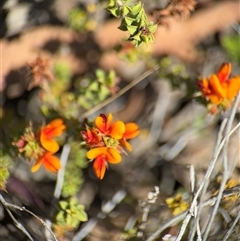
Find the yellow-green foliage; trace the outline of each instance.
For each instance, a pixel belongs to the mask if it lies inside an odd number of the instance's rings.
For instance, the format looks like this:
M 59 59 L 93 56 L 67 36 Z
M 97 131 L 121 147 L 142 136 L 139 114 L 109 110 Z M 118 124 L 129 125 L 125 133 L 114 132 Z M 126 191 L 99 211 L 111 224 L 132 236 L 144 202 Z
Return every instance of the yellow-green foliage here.
M 87 215 L 85 211 L 84 210 L 84 206 L 79 204 L 77 199 L 76 198 L 72 198 L 68 201 L 60 201 L 59 204 L 60 210 L 57 215 L 56 218 L 56 225 L 64 226 L 74 228 L 72 229 L 77 228 L 80 223 L 80 222 L 84 222 L 88 220 Z
M 0 152 L 0 189 L 5 190 L 5 186 L 9 177 L 9 169 L 8 171 L 11 162 L 10 157 L 2 152 L 2 149 Z
M 65 197 L 69 197 L 75 195 L 80 189 L 83 182 L 84 182 L 82 168 L 86 168 L 87 164 L 86 157 L 86 150 L 81 148 L 80 148 L 78 143 L 72 142 L 71 145 L 71 150 L 66 168 L 65 173 L 64 182 L 62 192 L 62 196 Z
M 228 53 L 231 59 L 239 63 L 240 63 L 240 35 L 238 34 L 231 36 L 226 36 L 222 37 L 222 44 Z
M 128 39 L 130 41 L 136 46 L 139 46 L 144 43 L 149 44 L 147 43 L 152 42 L 154 41 L 154 37 L 153 35 L 157 28 L 157 25 L 150 21 L 148 21 L 145 11 L 141 2 L 140 1 L 135 4 L 132 4 L 132 1 L 128 0 L 117 1 L 115 0 L 110 0 L 109 3 L 108 9 L 115 17 L 120 18 L 122 19 L 120 24 L 119 29 L 123 31 L 128 31 L 130 35 Z

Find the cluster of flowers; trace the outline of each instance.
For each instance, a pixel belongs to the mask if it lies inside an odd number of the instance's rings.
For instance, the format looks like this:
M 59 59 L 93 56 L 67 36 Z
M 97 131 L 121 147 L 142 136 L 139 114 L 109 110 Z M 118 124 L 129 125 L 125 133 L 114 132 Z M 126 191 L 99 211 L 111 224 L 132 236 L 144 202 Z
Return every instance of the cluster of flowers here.
M 130 144 L 127 140 L 135 137 L 140 133 L 139 128 L 137 124 L 133 123 L 129 123 L 125 124 L 121 121 L 112 122 L 113 118 L 111 112 L 108 116 L 101 114 L 95 119 L 93 127 L 86 126 L 86 131 L 82 131 L 81 134 L 87 145 L 90 149 L 86 154 L 88 159 L 94 160 L 93 164 L 93 168 L 97 177 L 102 180 L 104 177 L 108 163 L 116 164 L 121 162 L 121 153 L 125 153 L 124 148 L 128 149 L 129 151 L 133 150 Z
M 61 166 L 59 159 L 53 155 L 60 149 L 58 142 L 54 138 L 61 135 L 66 128 L 64 124 L 62 119 L 55 119 L 45 126 L 41 127 L 40 130 L 35 133 L 32 129 L 32 126 L 26 128 L 25 132 L 18 141 L 11 143 L 17 147 L 19 152 L 24 154 L 25 157 L 29 160 L 36 160 L 34 165 L 32 167 L 31 171 L 33 172 L 37 171 L 42 164 L 49 172 L 57 173 Z
M 231 78 L 229 78 L 231 71 L 231 64 L 229 63 L 224 63 L 215 74 L 211 74 L 208 79 L 204 78 L 198 83 L 202 93 L 207 99 L 209 102 L 209 106 L 208 106 L 211 112 L 214 113 L 218 112 L 219 108 L 224 110 L 231 107 L 234 100 L 240 89 L 240 76 L 235 76 Z

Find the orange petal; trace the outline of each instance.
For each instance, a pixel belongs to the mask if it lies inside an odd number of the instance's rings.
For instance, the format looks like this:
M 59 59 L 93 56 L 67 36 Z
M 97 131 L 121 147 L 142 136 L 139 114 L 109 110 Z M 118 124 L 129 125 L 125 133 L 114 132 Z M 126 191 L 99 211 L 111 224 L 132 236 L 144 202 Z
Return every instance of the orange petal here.
M 121 156 L 115 149 L 111 148 L 107 148 L 106 159 L 109 163 L 116 164 L 120 162 L 121 162 Z
M 138 125 L 134 123 L 128 123 L 125 125 L 125 129 L 126 129 L 124 134 L 123 137 L 123 138 L 127 139 L 131 139 L 135 137 L 140 133 Z
M 43 147 L 48 151 L 52 153 L 56 153 L 59 149 L 60 148 L 58 143 L 55 140 L 51 139 L 45 139 L 45 136 L 41 134 L 40 139 L 40 141 Z
M 127 141 L 123 139 L 120 141 L 122 145 L 130 151 L 132 151 L 132 147 L 128 141 L 127 143 Z
M 56 156 L 52 155 L 53 154 L 48 152 L 46 153 L 45 153 L 41 160 L 42 163 L 46 170 L 51 171 L 49 172 L 57 173 L 58 171 L 61 167 L 60 161 Z
M 106 156 L 107 151 L 107 147 L 96 147 L 98 148 L 94 148 L 88 151 L 86 155 L 88 159 L 94 159 L 98 157 L 99 156 L 104 155 Z
M 109 135 L 114 138 L 118 140 L 121 139 L 125 131 L 125 126 L 123 122 L 121 121 L 118 121 L 114 122 L 111 126 L 109 130 Z
M 211 94 L 213 95 L 210 95 L 206 96 L 210 99 L 211 103 L 218 105 L 223 101 L 223 98 L 222 98 L 217 95 Z
M 211 91 L 209 88 L 209 83 L 207 79 L 205 78 L 203 78 L 202 81 L 199 82 L 199 84 L 200 88 L 203 93 L 204 94 L 206 95 L 212 92 Z
M 102 115 L 96 117 L 95 122 L 96 127 L 103 133 L 107 132 L 111 124 L 113 117 L 111 113 L 110 113 L 107 118 L 104 114 L 100 114 Z
M 47 125 L 41 129 L 41 135 L 44 135 L 46 139 L 51 139 L 57 136 L 61 135 L 66 127 L 63 123 L 63 120 L 61 119 L 56 119 L 52 121 Z
M 232 78 L 228 81 L 227 96 L 228 99 L 232 99 L 235 98 L 238 93 L 240 89 L 240 76 L 236 76 Z
M 224 63 L 219 69 L 216 74 L 221 83 L 226 82 L 230 75 L 231 71 L 231 63 Z
M 31 170 L 31 172 L 35 172 L 40 168 L 41 164 L 41 158 L 39 158 L 32 167 Z
M 103 179 L 104 176 L 106 171 L 106 162 L 104 158 L 105 157 L 99 156 L 101 157 L 98 157 L 94 160 L 93 167 L 94 170 L 96 175 L 100 180 Z
M 213 74 L 213 75 L 210 76 L 209 81 L 210 88 L 212 89 L 212 94 L 214 94 L 218 95 L 219 98 L 226 98 L 226 88 L 223 88 L 223 87 L 220 82 L 217 76 Z

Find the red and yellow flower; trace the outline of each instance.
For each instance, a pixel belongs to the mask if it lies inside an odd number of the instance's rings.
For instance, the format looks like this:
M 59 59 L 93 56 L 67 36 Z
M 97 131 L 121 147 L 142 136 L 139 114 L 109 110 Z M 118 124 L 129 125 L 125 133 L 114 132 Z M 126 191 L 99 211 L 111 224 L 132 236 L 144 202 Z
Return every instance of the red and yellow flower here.
M 56 140 L 52 139 L 54 138 L 61 135 L 65 129 L 66 128 L 64 124 L 62 119 L 55 119 L 47 125 L 41 128 L 40 135 L 40 141 L 43 147 L 48 151 L 52 153 L 56 153 L 59 149 L 59 145 Z
M 121 121 L 117 121 L 113 123 L 112 122 L 113 117 L 111 113 L 110 113 L 107 118 L 104 114 L 102 114 L 95 119 L 95 124 L 98 130 L 104 135 L 108 135 L 115 139 L 121 139 L 125 131 L 125 126 L 123 122 Z
M 224 109 L 231 107 L 233 101 L 240 89 L 240 76 L 236 76 L 231 78 L 229 78 L 231 71 L 231 64 L 229 63 L 224 63 L 219 69 L 216 74 L 211 74 L 207 80 L 207 78 L 203 78 L 199 83 L 200 88 L 202 93 L 207 99 L 211 104 L 211 108 L 215 108 L 216 110 L 216 106 L 220 106 Z
M 61 166 L 60 161 L 54 154 L 59 150 L 59 145 L 54 138 L 61 135 L 66 128 L 64 124 L 62 119 L 56 119 L 46 125 L 42 127 L 39 134 L 34 133 L 31 126 L 26 129 L 24 134 L 18 141 L 13 143 L 18 149 L 20 153 L 24 153 L 25 157 L 30 160 L 35 159 L 36 161 L 31 170 L 33 172 L 37 171 L 42 164 L 46 170 L 51 171 L 49 172 L 57 173 Z
M 108 116 L 101 114 L 97 116 L 94 122 L 94 126 L 91 128 L 87 127 L 86 130 L 81 132 L 83 138 L 86 142 L 90 149 L 87 153 L 87 158 L 93 161 L 93 168 L 96 175 L 99 179 L 103 179 L 104 176 L 109 163 L 114 164 L 121 162 L 121 152 L 125 153 L 123 147 L 127 148 L 131 152 L 132 148 L 130 144 L 127 140 L 131 139 L 135 137 L 139 134 L 139 129 L 137 124 L 133 123 L 129 123 L 125 124 L 121 121 L 117 121 L 113 122 L 113 117 L 111 113 Z
M 94 148 L 88 151 L 87 154 L 86 153 L 88 159 L 94 159 L 93 168 L 97 177 L 100 179 L 103 179 L 107 167 L 107 163 L 116 164 L 120 162 L 121 162 L 121 156 L 115 149 L 107 147 L 97 147 L 99 148 Z

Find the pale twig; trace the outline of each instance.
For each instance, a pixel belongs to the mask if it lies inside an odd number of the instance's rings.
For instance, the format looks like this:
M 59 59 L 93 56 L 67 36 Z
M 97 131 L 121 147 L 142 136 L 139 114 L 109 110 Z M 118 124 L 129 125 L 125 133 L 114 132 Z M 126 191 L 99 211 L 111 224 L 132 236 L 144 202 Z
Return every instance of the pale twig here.
M 186 215 L 188 211 L 186 211 L 182 213 L 173 218 L 164 224 L 160 226 L 160 228 L 152 234 L 150 235 L 152 236 L 148 237 L 146 241 L 152 241 L 156 239 L 163 231 L 169 227 L 171 227 L 177 224 L 182 220 L 183 220 Z
M 52 231 L 42 219 L 32 212 L 24 207 L 20 207 L 14 204 L 7 203 L 1 194 L 0 193 L 0 198 L 1 202 L 8 212 L 10 216 L 14 222 L 17 228 L 18 228 L 32 241 L 34 241 L 33 240 L 31 236 L 27 231 L 22 225 L 22 224 L 18 222 L 12 214 L 9 208 L 11 208 L 26 212 L 28 213 L 37 219 L 49 232 L 54 239 L 56 241 L 58 240 Z
M 238 106 L 240 102 L 240 94 L 238 94 L 233 107 L 231 113 L 228 123 L 226 127 L 226 133 L 225 144 L 223 152 L 224 157 L 223 158 L 223 166 L 224 170 L 223 175 L 216 202 L 213 209 L 205 231 L 203 237 L 203 241 L 205 241 L 207 240 L 210 229 L 218 210 L 225 186 L 229 177 L 228 162 L 228 156 L 227 158 L 228 150 L 228 146 L 230 135 L 229 135 L 231 131 L 233 122 Z
M 235 219 L 227 232 L 223 238 L 222 241 L 227 241 L 229 237 L 233 231 L 235 227 L 240 219 L 240 210 L 238 210 L 237 214 L 235 218 Z
M 140 204 L 143 210 L 143 212 L 141 222 L 138 227 L 137 237 L 143 237 L 144 231 L 146 227 L 148 215 L 149 215 L 150 208 L 153 203 L 155 203 L 159 195 L 159 187 L 155 186 L 155 191 L 153 192 L 149 192 L 148 195 L 147 201 L 142 201 Z
M 195 235 L 195 234 L 197 227 L 198 222 L 199 224 L 200 214 L 202 209 L 202 205 L 204 200 L 205 195 L 208 185 L 210 178 L 204 180 L 206 181 L 204 182 L 203 183 L 202 194 L 201 194 L 198 207 L 198 211 L 197 211 L 194 224 L 190 230 L 189 241 L 192 241 Z M 217 139 L 217 143 L 216 144 L 214 153 L 216 153 L 218 150 L 222 140 L 223 134 L 224 129 L 227 123 L 227 119 L 224 119 L 220 127 Z M 212 172 L 211 172 L 209 176 L 210 177 L 210 176 Z
M 85 112 L 79 117 L 79 121 L 81 121 L 85 118 L 86 118 L 97 111 L 101 109 L 115 100 L 124 94 L 136 85 L 149 76 L 159 69 L 160 67 L 161 66 L 157 65 L 153 67 L 153 69 L 148 70 L 141 75 L 123 88 L 117 93 L 89 110 Z
M 219 146 L 214 153 L 214 156 L 210 163 L 206 173 L 195 195 L 192 202 L 189 210 L 189 214 L 187 215 L 185 219 L 178 235 L 176 241 L 180 241 L 183 235 L 184 234 L 189 221 L 190 221 L 191 216 L 192 216 L 195 209 L 198 197 L 202 190 L 207 180 L 209 180 L 209 179 L 214 168 L 219 155 L 224 145 L 226 138 L 226 136 L 219 145 Z M 239 126 L 238 124 L 229 134 L 229 137 L 236 131 Z
M 73 238 L 72 241 L 80 241 L 84 239 L 92 230 L 96 225 L 98 221 L 98 220 L 103 219 L 115 208 L 117 204 L 118 204 L 124 199 L 126 195 L 126 191 L 124 190 L 119 190 L 113 197 L 113 198 L 106 203 L 102 208 L 101 212 L 98 213 L 96 217 L 92 218 L 84 225 L 82 229 L 81 228 Z
M 202 241 L 201 229 L 200 228 L 199 220 L 197 220 L 197 241 Z
M 60 158 L 61 162 L 61 167 L 58 173 L 56 187 L 55 185 L 54 196 L 57 199 L 61 198 L 60 197 L 64 181 L 64 177 L 65 171 L 66 166 L 70 151 L 70 149 L 71 149 L 69 144 L 65 144 L 63 147 L 62 153 Z
M 179 233 L 177 237 L 176 241 L 180 241 L 182 238 L 182 237 L 184 234 L 188 224 L 192 216 L 197 204 L 197 199 L 200 193 L 208 181 L 215 166 L 215 164 L 222 149 L 227 139 L 228 140 L 229 139 L 231 134 L 234 133 L 231 131 L 230 133 L 230 131 L 232 124 L 233 118 L 236 112 L 237 106 L 239 102 L 239 94 L 232 109 L 232 113 L 231 115 L 228 123 L 229 127 L 229 132 L 228 130 L 227 135 L 224 139 L 219 145 L 215 152 L 214 151 L 214 156 L 210 163 L 209 167 L 206 174 L 205 175 L 203 181 L 202 181 L 192 202 L 190 207 L 189 212 L 185 218 L 182 225 Z M 220 199 L 218 198 L 217 203 L 215 206 L 216 208 L 216 205 L 219 206 Z M 210 230 L 210 228 L 211 227 L 207 226 L 207 230 Z M 212 215 L 210 219 L 212 223 Z M 207 236 L 204 236 L 203 241 L 204 240 L 205 241 L 204 237 L 205 238 Z M 223 192 L 224 189 L 220 191 Z M 215 212 L 216 212 L 215 208 L 214 211 Z
M 60 197 L 64 181 L 64 176 L 66 165 L 70 151 L 70 146 L 69 144 L 65 144 L 63 147 L 63 148 L 60 159 L 61 161 L 61 167 L 58 173 L 57 180 L 55 187 L 53 198 L 50 211 L 50 219 L 47 219 L 46 222 L 49 228 L 50 226 L 51 228 L 51 218 L 55 209 L 56 204 Z M 51 239 L 49 235 L 48 229 L 45 229 L 45 235 L 46 239 L 50 241 Z
M 195 170 L 193 165 L 190 165 L 189 170 L 190 168 L 190 183 L 191 187 L 189 188 L 191 188 L 191 192 L 194 193 L 195 187 Z

